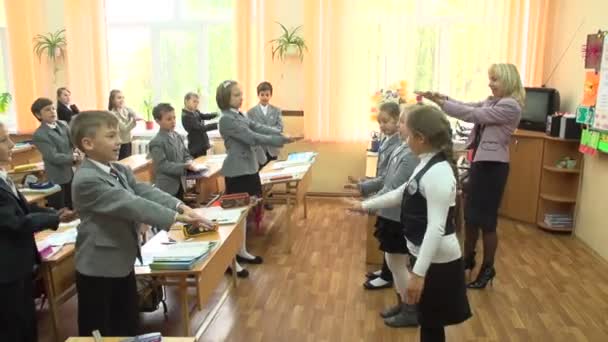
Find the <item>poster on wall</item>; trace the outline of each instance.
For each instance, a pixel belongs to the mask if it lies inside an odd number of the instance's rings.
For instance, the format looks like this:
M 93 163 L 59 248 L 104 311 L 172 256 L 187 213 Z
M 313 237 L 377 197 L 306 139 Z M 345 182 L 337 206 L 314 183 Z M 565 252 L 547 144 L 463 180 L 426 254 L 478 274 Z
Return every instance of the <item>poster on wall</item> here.
M 604 41 L 603 35 L 596 33 L 587 35 L 587 41 L 585 47 L 585 68 L 590 69 L 599 70 L 602 56 L 602 51 L 605 46 Z
M 596 101 L 595 116 L 593 122 L 593 128 L 602 131 L 608 131 L 608 35 L 604 35 L 604 39 L 601 66 L 599 76 L 599 83 Z

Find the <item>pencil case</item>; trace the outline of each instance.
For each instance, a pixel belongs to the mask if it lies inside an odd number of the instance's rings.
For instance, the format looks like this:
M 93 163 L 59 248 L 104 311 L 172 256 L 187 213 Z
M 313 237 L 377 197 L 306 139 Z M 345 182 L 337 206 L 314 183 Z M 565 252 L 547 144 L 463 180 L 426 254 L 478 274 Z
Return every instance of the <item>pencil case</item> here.
M 248 193 L 236 193 L 238 194 L 233 194 L 221 196 L 219 200 L 220 202 L 220 206 L 224 209 L 243 207 L 250 205 L 250 197 Z
M 215 222 L 211 228 L 207 228 L 202 226 L 195 227 L 190 224 L 185 224 L 183 227 L 183 233 L 186 238 L 197 237 L 207 233 L 214 232 L 218 230 L 219 225 Z

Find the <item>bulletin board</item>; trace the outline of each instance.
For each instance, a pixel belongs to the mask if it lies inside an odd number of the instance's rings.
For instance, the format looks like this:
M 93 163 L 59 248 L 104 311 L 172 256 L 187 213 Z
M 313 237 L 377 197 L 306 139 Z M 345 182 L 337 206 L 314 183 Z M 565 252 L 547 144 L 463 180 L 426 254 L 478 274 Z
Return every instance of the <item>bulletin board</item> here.
M 583 97 L 576 111 L 577 122 L 584 125 L 579 150 L 585 154 L 594 155 L 599 152 L 608 153 L 608 31 L 597 31 L 599 32 L 587 35 L 587 41 L 583 48 L 583 56 L 585 60 L 585 77 Z

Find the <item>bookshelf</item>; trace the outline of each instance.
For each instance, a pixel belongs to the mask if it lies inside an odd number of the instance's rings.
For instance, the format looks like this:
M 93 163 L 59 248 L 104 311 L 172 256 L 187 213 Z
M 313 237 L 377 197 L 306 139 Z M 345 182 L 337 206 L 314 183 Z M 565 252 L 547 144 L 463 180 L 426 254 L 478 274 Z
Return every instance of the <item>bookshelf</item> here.
M 537 226 L 541 229 L 556 232 L 571 232 L 574 224 L 574 215 L 579 185 L 582 163 L 582 155 L 578 152 L 579 140 L 569 140 L 546 136 L 544 143 L 544 149 L 542 159 L 542 164 L 540 188 L 540 193 L 538 201 L 537 220 Z M 569 157 L 576 160 L 575 168 L 569 169 L 557 167 L 558 162 L 565 157 Z M 553 225 L 546 221 L 554 221 Z

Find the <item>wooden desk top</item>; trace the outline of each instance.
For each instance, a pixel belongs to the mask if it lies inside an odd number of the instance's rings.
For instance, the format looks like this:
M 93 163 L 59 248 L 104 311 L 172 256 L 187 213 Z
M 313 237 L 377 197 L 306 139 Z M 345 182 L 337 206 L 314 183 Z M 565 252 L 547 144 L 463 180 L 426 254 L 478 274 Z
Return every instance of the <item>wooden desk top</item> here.
M 210 178 L 215 176 L 219 174 L 221 170 L 225 156 L 226 155 L 210 155 L 208 156 L 202 156 L 193 160 L 194 164 L 205 165 L 208 169 L 207 173 L 205 174 L 204 178 Z
M 213 257 L 222 247 L 222 246 L 229 237 L 237 231 L 238 226 L 246 217 L 249 210 L 245 210 L 236 224 L 228 225 L 220 225 L 218 231 L 214 233 L 205 234 L 200 237 L 190 239 L 189 241 L 218 241 L 218 243 L 215 247 L 209 254 L 207 258 L 190 270 L 152 270 L 147 266 L 136 266 L 135 271 L 136 275 L 161 275 L 183 275 L 181 276 L 202 272 Z M 183 234 L 181 224 L 175 224 L 168 233 L 171 238 L 177 241 L 183 241 L 186 239 Z M 145 254 L 146 249 L 157 247 L 160 241 L 153 242 L 155 241 L 151 240 L 142 247 L 142 254 Z M 239 234 L 242 232 L 236 232 Z
M 261 181 L 263 185 L 272 184 L 277 184 L 294 182 L 298 182 L 302 180 L 311 169 L 312 165 L 314 164 L 314 160 L 308 164 L 303 164 L 299 166 L 306 166 L 306 171 L 294 174 L 292 178 L 285 179 L 269 180 L 268 176 L 281 171 L 281 169 L 273 169 L 273 165 L 278 161 L 271 161 L 260 171 L 260 175 Z M 294 167 L 299 167 L 298 165 Z
M 164 342 L 195 342 L 195 337 L 163 337 L 162 340 Z M 95 340 L 91 337 L 70 337 L 64 342 L 95 342 Z M 126 337 L 105 337 L 101 340 L 104 342 L 120 342 L 126 339 Z
M 12 151 L 13 154 L 22 153 L 36 149 L 35 145 L 31 144 L 28 144 L 28 145 L 16 147 L 13 148 Z
M 152 160 L 147 158 L 147 155 L 143 154 L 135 154 L 128 157 L 118 161 L 120 163 L 126 166 L 129 166 L 133 172 L 135 172 L 142 168 L 150 166 L 152 164 Z
M 67 244 L 60 247 L 60 250 L 48 258 L 43 258 L 43 262 L 57 262 L 62 260 L 65 258 L 74 254 L 75 248 L 74 244 Z M 48 229 L 35 234 L 35 242 L 41 242 L 47 238 L 50 235 L 56 231 Z M 62 228 L 58 228 L 57 232 L 61 232 L 71 228 L 69 227 Z

